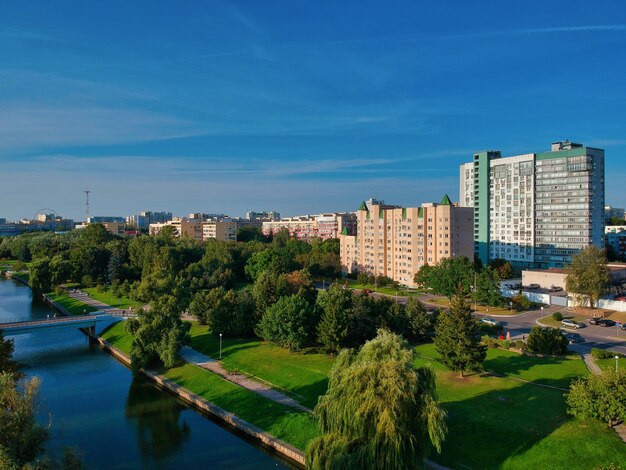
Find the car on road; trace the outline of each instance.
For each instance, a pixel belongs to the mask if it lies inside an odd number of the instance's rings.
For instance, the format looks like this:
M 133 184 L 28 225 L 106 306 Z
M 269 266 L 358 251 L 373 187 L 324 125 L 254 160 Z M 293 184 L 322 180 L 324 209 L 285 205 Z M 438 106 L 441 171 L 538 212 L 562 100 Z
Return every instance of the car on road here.
M 606 327 L 610 327 L 615 326 L 615 321 L 608 319 L 599 319 L 597 323 L 598 326 Z
M 581 335 L 580 335 L 576 333 L 571 333 L 567 332 L 569 333 L 564 333 L 564 335 L 570 344 L 579 343 L 584 342 L 584 340 Z
M 626 330 L 626 323 L 622 323 L 620 327 L 622 330 Z
M 499 326 L 501 326 L 501 323 L 491 318 L 487 317 L 483 317 L 480 321 L 494 327 Z
M 568 328 L 572 328 L 579 329 L 584 327 L 585 326 L 583 323 L 579 322 L 569 319 L 565 319 L 561 321 L 561 325 L 564 327 Z
M 592 325 L 598 325 L 598 322 L 602 320 L 602 319 L 597 317 L 593 317 L 588 320 L 588 323 Z

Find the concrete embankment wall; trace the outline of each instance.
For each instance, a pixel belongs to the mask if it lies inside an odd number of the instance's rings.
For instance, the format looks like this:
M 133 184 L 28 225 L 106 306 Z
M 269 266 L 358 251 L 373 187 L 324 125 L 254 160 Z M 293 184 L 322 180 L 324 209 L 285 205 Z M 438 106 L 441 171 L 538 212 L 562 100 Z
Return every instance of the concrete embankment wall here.
M 304 467 L 305 461 L 303 452 L 296 448 L 257 427 L 239 418 L 233 414 L 211 403 L 193 392 L 162 376 L 141 368 L 140 373 L 157 384 L 160 388 L 164 389 L 177 396 L 196 409 L 218 419 L 276 451 L 288 459 Z M 131 362 L 128 356 L 101 338 L 95 336 L 94 340 L 115 358 L 130 368 Z

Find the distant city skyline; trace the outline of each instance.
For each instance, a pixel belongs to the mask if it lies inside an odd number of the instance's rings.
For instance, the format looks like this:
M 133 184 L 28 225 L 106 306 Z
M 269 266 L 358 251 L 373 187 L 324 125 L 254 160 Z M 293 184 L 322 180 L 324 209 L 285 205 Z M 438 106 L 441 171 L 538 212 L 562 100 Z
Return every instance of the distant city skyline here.
M 246 211 L 277 211 L 285 215 L 356 210 L 363 199 L 373 197 L 408 207 L 435 200 L 443 193 L 458 201 L 458 167 L 479 150 L 501 150 L 504 156 L 549 150 L 551 142 L 567 139 L 606 150 L 606 204 L 625 207 L 626 149 L 626 61 L 618 59 L 626 48 L 626 7 L 623 3 L 527 2 L 515 9 L 500 3 L 419 4 L 414 2 L 273 2 L 271 7 L 259 2 L 109 2 L 97 6 L 71 2 L 1 2 L 0 36 L 0 219 L 17 220 L 47 206 L 65 217 L 81 220 L 85 217 L 84 189 L 90 189 L 90 214 L 98 216 L 127 216 L 144 210 L 169 211 L 177 215 L 202 211 L 244 216 Z

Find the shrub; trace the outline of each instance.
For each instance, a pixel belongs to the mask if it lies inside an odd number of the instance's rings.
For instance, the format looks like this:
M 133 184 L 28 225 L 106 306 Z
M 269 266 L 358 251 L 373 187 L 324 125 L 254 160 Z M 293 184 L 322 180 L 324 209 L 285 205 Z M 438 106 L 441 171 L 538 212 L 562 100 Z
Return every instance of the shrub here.
M 553 355 L 563 355 L 567 352 L 568 340 L 560 329 L 552 328 L 533 327 L 528 337 L 527 346 L 528 350 L 535 353 Z
M 623 354 L 608 350 L 601 349 L 597 348 L 592 348 L 591 353 L 594 359 L 600 360 L 605 359 L 612 359 L 616 356 L 617 356 L 621 358 L 625 357 Z
M 492 348 L 497 348 L 498 346 L 498 340 L 487 335 L 483 335 L 481 339 L 482 343 L 486 345 L 487 347 Z
M 526 297 L 520 294 L 518 294 L 511 299 L 514 303 L 516 307 L 516 309 L 523 310 L 528 310 L 532 308 L 533 307 L 533 303 Z
M 517 349 L 524 350 L 526 346 L 526 344 L 524 341 L 520 340 L 516 340 L 513 345 L 513 347 Z
M 369 284 L 370 276 L 366 273 L 358 273 L 357 278 L 357 283 L 362 285 L 366 285 Z
M 56 295 L 60 296 L 64 294 L 65 293 L 65 289 L 63 287 L 59 286 L 56 286 L 54 290 Z
M 611 428 L 615 421 L 621 421 L 626 419 L 626 403 L 623 398 L 626 388 L 626 374 L 622 371 L 616 372 L 609 370 L 599 375 L 592 375 L 587 378 L 581 379 L 572 384 L 570 391 L 566 396 L 566 401 L 568 405 L 568 413 L 584 420 L 594 418 L 604 422 Z
M 553 312 L 552 318 L 557 321 L 562 321 L 563 319 L 563 314 L 562 316 L 561 312 L 555 312 L 554 314 Z

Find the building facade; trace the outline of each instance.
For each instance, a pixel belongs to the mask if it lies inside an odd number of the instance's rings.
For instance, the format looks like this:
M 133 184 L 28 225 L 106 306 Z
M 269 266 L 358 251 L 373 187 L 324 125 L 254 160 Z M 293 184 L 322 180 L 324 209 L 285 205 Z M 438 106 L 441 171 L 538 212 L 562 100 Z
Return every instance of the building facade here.
M 419 207 L 404 208 L 371 199 L 362 203 L 356 213 L 357 223 L 356 234 L 343 233 L 340 237 L 340 243 L 342 270 L 347 273 L 362 272 L 375 275 L 384 275 L 404 285 L 413 286 L 415 275 L 423 265 L 435 265 L 445 258 L 461 256 L 473 257 L 473 208 L 454 206 L 446 194 L 440 204 L 426 203 Z
M 126 223 L 130 226 L 137 228 L 141 230 L 149 230 L 150 223 L 151 224 L 165 223 L 172 220 L 173 216 L 171 212 L 142 211 L 140 214 L 132 215 L 126 217 Z
M 586 246 L 595 245 L 600 247 L 604 246 L 604 151 L 565 141 L 553 143 L 550 152 L 532 153 L 509 157 L 502 157 L 499 151 L 476 152 L 473 162 L 460 165 L 460 195 L 461 205 L 474 208 L 474 254 L 485 264 L 496 258 L 504 259 L 521 268 L 539 268 L 562 267 L 570 262 L 572 256 Z
M 236 241 L 236 236 L 238 224 L 234 221 L 228 220 L 212 220 L 202 221 L 198 218 L 182 218 L 178 217 L 163 223 L 149 224 L 149 235 L 158 235 L 166 226 L 170 226 L 174 227 L 176 236 L 189 238 L 200 241 L 204 240 L 213 239 L 228 241 Z
M 274 235 L 284 229 L 288 230 L 290 236 L 300 240 L 310 240 L 314 238 L 328 239 L 337 238 L 344 231 L 349 234 L 355 233 L 356 227 L 356 215 L 353 213 L 324 213 L 317 215 L 310 215 L 298 216 L 272 221 L 264 221 L 262 227 L 262 232 L 266 235 Z
M 619 219 L 626 222 L 625 219 L 625 212 L 624 208 L 619 208 L 608 205 L 606 205 L 604 209 L 605 215 L 605 220 L 607 223 L 612 219 Z
M 605 245 L 608 249 L 609 245 L 612 249 L 614 254 L 618 259 L 622 260 L 626 260 L 626 225 L 621 226 L 605 226 Z

